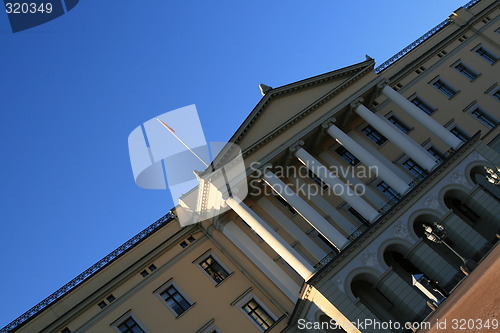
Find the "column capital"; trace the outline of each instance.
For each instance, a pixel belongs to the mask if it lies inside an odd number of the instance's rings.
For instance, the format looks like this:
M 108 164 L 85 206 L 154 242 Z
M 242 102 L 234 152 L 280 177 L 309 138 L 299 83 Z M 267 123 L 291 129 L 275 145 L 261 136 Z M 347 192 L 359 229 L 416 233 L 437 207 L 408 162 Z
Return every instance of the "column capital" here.
M 364 99 L 360 97 L 354 100 L 354 101 L 349 104 L 351 105 L 349 105 L 351 109 L 355 109 L 364 102 Z
M 213 232 L 213 230 L 217 230 L 221 232 L 222 232 L 226 224 L 230 222 L 229 220 L 224 220 L 226 221 L 221 220 L 218 218 L 214 218 L 213 217 L 212 222 L 207 229 L 207 232 L 211 235 Z
M 304 145 L 304 141 L 300 140 L 290 146 L 289 149 L 292 153 L 296 152 L 299 149 Z
M 385 87 L 389 85 L 390 81 L 387 79 L 386 79 L 382 81 L 377 84 L 377 88 L 380 90 L 381 90 Z
M 322 128 L 327 129 L 336 122 L 336 118 L 334 117 L 329 118 L 326 122 L 322 123 Z

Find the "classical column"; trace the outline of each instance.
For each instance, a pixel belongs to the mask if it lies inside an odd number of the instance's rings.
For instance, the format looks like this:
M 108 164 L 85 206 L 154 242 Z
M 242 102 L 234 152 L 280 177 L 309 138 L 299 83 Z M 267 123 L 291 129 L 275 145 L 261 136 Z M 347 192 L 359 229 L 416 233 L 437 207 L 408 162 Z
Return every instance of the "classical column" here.
M 299 254 L 288 244 L 253 211 L 243 202 L 240 202 L 231 197 L 226 200 L 226 202 L 235 212 L 239 216 L 275 251 L 302 277 L 307 281 L 314 273 L 314 268 Z
M 393 102 L 401 108 L 406 113 L 413 118 L 428 130 L 453 149 L 457 149 L 463 142 L 454 135 L 435 120 L 412 103 L 388 85 L 382 89 L 382 93 L 388 97 Z
M 292 302 L 296 301 L 300 292 L 300 286 L 267 254 L 238 226 L 232 221 L 223 226 L 221 231 L 250 261 L 258 267 L 258 269 L 274 283 Z
M 438 165 L 434 157 L 409 137 L 387 121 L 369 110 L 363 105 L 361 104 L 355 108 L 355 112 L 365 120 L 378 131 L 409 156 L 417 163 L 427 170 L 430 171 Z
M 387 167 L 373 155 L 356 142 L 336 126 L 331 124 L 326 131 L 331 136 L 350 152 L 366 166 L 377 166 L 377 175 L 385 182 L 400 194 L 406 193 L 411 187 L 391 170 Z
M 266 197 L 263 197 L 257 201 L 257 204 L 275 221 L 287 232 L 301 244 L 303 248 L 311 254 L 315 258 L 317 262 L 321 261 L 327 254 L 303 231 L 280 210 Z
M 380 214 L 362 198 L 347 185 L 336 176 L 326 167 L 306 151 L 302 148 L 298 148 L 295 152 L 295 156 L 310 170 L 324 182 L 329 185 L 332 190 L 357 211 L 366 219 L 371 222 L 375 221 Z M 340 192 L 336 190 L 340 188 Z
M 340 250 L 347 246 L 348 240 L 312 207 L 308 204 L 288 186 L 284 183 L 275 175 L 266 169 L 263 176 L 264 181 L 296 210 L 301 216 L 336 247 Z

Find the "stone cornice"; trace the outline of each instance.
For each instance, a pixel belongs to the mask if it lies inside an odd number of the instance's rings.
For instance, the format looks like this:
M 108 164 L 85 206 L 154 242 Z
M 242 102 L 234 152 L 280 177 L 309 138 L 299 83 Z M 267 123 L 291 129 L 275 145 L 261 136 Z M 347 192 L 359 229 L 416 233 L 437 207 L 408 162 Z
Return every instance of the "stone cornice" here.
M 260 147 L 310 113 L 318 108 L 367 73 L 374 69 L 374 60 L 368 60 L 362 63 L 348 67 L 343 69 L 289 85 L 274 89 L 266 94 L 233 137 L 230 142 L 239 143 L 260 115 L 270 103 L 273 98 L 287 93 L 292 92 L 324 82 L 328 80 L 334 79 L 351 74 L 354 74 L 301 111 L 289 120 L 278 127 L 243 151 L 243 156 L 247 156 Z M 328 75 L 330 77 L 322 77 Z

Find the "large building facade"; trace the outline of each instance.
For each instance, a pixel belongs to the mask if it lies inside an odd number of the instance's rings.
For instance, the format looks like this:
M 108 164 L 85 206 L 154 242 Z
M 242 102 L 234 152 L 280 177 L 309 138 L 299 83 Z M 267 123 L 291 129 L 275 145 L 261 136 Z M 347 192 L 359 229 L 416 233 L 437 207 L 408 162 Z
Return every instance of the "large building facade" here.
M 242 149 L 249 182 L 249 195 L 242 201 L 228 198 L 229 211 L 211 219 L 182 228 L 176 220 L 175 209 L 5 328 L 0 332 L 91 332 L 95 333 L 164 332 L 208 333 L 247 332 L 401 332 L 412 329 L 405 323 L 421 322 L 484 257 L 496 242 L 500 227 L 500 182 L 497 176 L 500 163 L 500 95 L 498 57 L 500 53 L 500 10 L 495 0 L 472 1 L 457 10 L 445 21 L 376 69 L 374 59 L 277 88 L 261 85 L 263 97 L 230 140 Z M 413 285 L 413 276 L 425 277 L 427 293 Z M 367 321 L 398 324 L 382 327 L 357 325 Z

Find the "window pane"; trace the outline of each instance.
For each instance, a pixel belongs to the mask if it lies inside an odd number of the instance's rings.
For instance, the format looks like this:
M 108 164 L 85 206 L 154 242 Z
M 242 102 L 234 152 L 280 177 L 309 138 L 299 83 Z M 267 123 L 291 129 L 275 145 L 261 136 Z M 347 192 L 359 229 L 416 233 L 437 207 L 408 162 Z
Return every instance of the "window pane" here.
M 433 83 L 433 86 L 436 88 L 446 96 L 449 98 L 453 97 L 457 92 L 456 91 L 441 80 L 438 80 Z
M 389 116 L 389 121 L 395 125 L 395 126 L 406 134 L 407 133 L 410 131 L 410 128 L 405 124 L 397 118 L 395 116 L 391 116 L 390 118 Z
M 297 211 L 285 200 L 278 194 L 275 193 L 273 189 L 272 195 L 273 195 L 274 199 L 275 198 L 293 215 L 297 214 Z
M 500 89 L 499 89 L 495 91 L 492 95 L 494 98 L 500 101 Z
M 421 109 L 423 111 L 429 115 L 433 113 L 434 111 L 434 109 L 423 101 L 423 100 L 417 97 L 415 97 L 411 102 Z
M 131 316 L 126 321 L 119 325 L 117 327 L 121 333 L 144 333 L 144 332 Z
M 215 282 L 218 283 L 222 282 L 229 274 L 227 272 L 212 256 L 210 256 L 202 262 L 201 261 L 200 265 Z
M 342 158 L 345 162 L 352 166 L 354 166 L 358 165 L 360 161 L 350 152 L 345 148 L 342 146 L 341 146 L 335 150 Z
M 377 184 L 377 188 L 386 196 L 390 199 L 393 200 L 397 200 L 401 198 L 401 197 L 397 191 L 396 191 L 383 181 L 381 181 L 381 182 Z
M 478 120 L 489 128 L 491 129 L 497 125 L 497 121 L 490 116 L 485 112 L 478 107 L 479 108 L 477 108 L 471 112 L 472 115 L 478 119 Z
M 188 309 L 191 305 L 173 286 L 170 286 L 166 291 L 160 294 L 163 298 L 164 296 L 165 301 L 170 308 L 178 315 L 182 314 L 184 311 Z
M 444 160 L 444 155 L 438 150 L 434 147 L 430 147 L 428 150 L 429 153 L 435 157 L 436 157 L 436 160 L 440 161 Z
M 412 159 L 408 159 L 407 161 L 403 163 L 403 166 L 413 175 L 417 178 L 424 178 L 429 174 L 423 168 L 414 161 Z
M 469 137 L 469 136 L 456 127 L 453 127 L 450 132 L 454 134 L 456 136 L 461 140 L 465 142 L 468 141 Z
M 457 65 L 456 64 L 455 69 L 461 73 L 471 81 L 475 79 L 478 75 L 469 68 L 464 65 L 464 64 L 461 63 Z
M 495 56 L 483 48 L 481 47 L 476 50 L 476 52 L 477 54 L 487 61 L 492 64 L 494 64 L 497 60 L 496 56 Z
M 252 300 L 242 307 L 245 311 L 264 331 L 273 325 L 275 321 L 270 316 L 253 298 Z
M 387 141 L 387 139 L 370 125 L 369 125 L 363 129 L 362 132 L 364 134 L 372 141 L 379 146 L 383 144 Z

